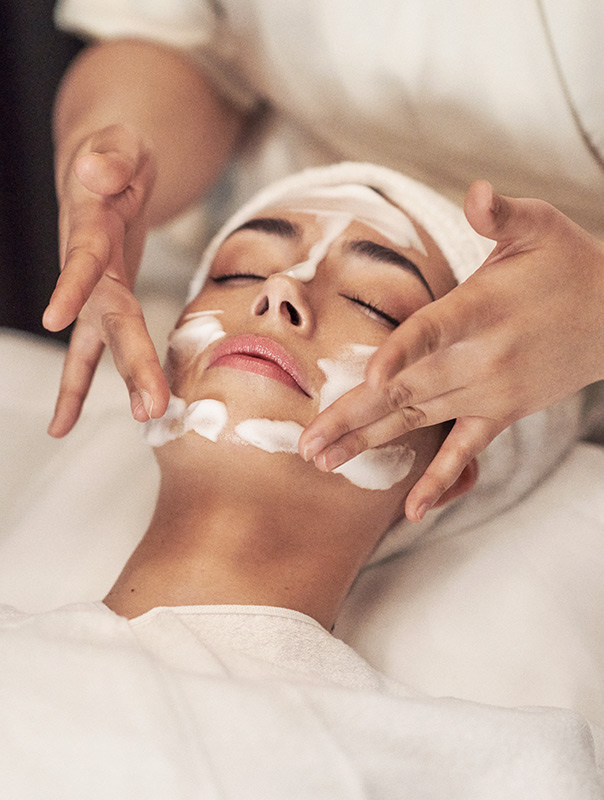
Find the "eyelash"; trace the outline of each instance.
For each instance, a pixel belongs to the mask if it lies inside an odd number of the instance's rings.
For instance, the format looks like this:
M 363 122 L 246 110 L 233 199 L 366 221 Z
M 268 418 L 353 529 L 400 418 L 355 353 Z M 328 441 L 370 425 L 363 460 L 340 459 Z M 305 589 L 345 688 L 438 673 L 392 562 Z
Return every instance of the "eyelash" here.
M 394 327 L 398 327 L 401 322 L 385 312 L 375 305 L 364 300 L 356 294 L 354 295 L 341 295 L 345 298 L 371 312 L 382 319 L 386 322 Z M 261 276 L 251 273 L 232 273 L 210 278 L 213 282 L 219 284 L 227 282 L 231 280 L 240 279 L 267 280 L 265 276 Z
M 401 322 L 385 312 L 378 307 L 364 300 L 357 295 L 341 295 L 344 297 L 354 303 L 361 306 L 371 312 L 378 316 L 394 327 L 398 327 Z
M 243 278 L 258 280 L 266 280 L 266 277 L 250 273 L 231 273 L 216 277 L 212 277 L 211 280 L 215 283 L 223 283 L 235 279 L 245 279 Z

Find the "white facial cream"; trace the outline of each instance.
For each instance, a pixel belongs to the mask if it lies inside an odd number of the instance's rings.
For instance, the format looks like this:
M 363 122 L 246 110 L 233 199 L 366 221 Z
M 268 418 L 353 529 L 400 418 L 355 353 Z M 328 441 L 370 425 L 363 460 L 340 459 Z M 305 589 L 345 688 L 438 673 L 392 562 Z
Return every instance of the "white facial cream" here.
M 183 421 L 187 408 L 185 400 L 181 398 L 171 394 L 166 412 L 160 419 L 150 419 L 144 423 L 143 434 L 145 440 L 150 446 L 155 447 L 161 446 L 167 442 L 184 435 L 184 430 Z
M 320 392 L 319 412 L 324 410 L 328 406 L 345 393 L 363 382 L 367 365 L 370 358 L 377 349 L 373 346 L 358 344 L 352 344 L 344 351 L 339 359 L 319 359 L 317 364 L 326 376 L 326 380 Z
M 350 220 L 354 219 L 366 224 L 401 248 L 414 248 L 426 256 L 427 252 L 413 223 L 407 214 L 370 188 L 366 186 L 351 184 L 345 185 L 320 187 L 284 197 L 281 203 L 290 210 L 309 213 L 330 214 L 334 216 L 342 216 L 343 202 Z
M 227 423 L 228 417 L 225 403 L 212 399 L 202 399 L 187 406 L 185 400 L 175 395 L 171 395 L 167 411 L 162 418 L 149 420 L 145 423 L 144 436 L 146 442 L 153 447 L 159 447 L 170 441 L 178 438 L 190 431 L 194 431 L 205 438 L 216 442 L 220 433 Z
M 194 402 L 188 406 L 184 417 L 183 424 L 186 431 L 193 430 L 201 436 L 215 442 L 218 440 L 219 435 L 225 426 L 228 420 L 226 407 L 223 402 L 212 399 L 203 399 Z
M 295 265 L 283 273 L 302 282 L 311 281 L 315 276 L 318 265 L 325 257 L 331 245 L 346 229 L 353 219 L 352 215 L 341 212 L 329 214 L 321 214 L 321 221 L 324 230 L 323 235 L 310 249 L 307 260 Z
M 382 447 L 367 450 L 332 471 L 342 475 L 359 488 L 374 490 L 387 490 L 408 476 L 414 463 L 416 454 L 412 449 L 405 445 L 389 445 Z
M 299 439 L 304 429 L 301 425 L 293 421 L 277 421 L 266 419 L 249 419 L 238 424 L 235 428 L 235 432 L 243 441 L 269 453 L 283 452 L 290 453 L 297 453 Z
M 168 340 L 170 350 L 188 362 L 202 352 L 211 344 L 226 335 L 216 315 L 222 314 L 223 310 L 208 310 L 189 314 L 184 317 L 181 325 L 172 331 Z

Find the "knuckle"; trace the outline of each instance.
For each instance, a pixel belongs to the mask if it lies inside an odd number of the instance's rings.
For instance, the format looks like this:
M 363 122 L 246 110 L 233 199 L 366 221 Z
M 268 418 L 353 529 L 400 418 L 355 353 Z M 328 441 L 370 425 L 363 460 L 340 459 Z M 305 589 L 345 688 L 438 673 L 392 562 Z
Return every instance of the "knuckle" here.
M 423 345 L 423 355 L 430 355 L 439 349 L 442 338 L 442 328 L 441 321 L 438 315 L 431 313 L 429 311 L 422 313 L 416 312 L 414 321 L 418 328 L 418 333 Z
M 109 342 L 113 341 L 118 338 L 123 329 L 124 323 L 124 314 L 117 311 L 110 311 L 103 314 L 101 318 L 101 327 L 106 337 Z
M 415 406 L 408 406 L 397 411 L 403 426 L 403 430 L 410 430 L 422 427 L 426 424 L 427 418 L 425 412 L 421 409 Z
M 534 204 L 535 210 L 539 215 L 541 219 L 541 223 L 545 226 L 551 226 L 557 224 L 561 218 L 561 212 L 548 202 L 540 199 L 534 199 Z
M 404 411 L 412 403 L 412 393 L 408 386 L 400 382 L 399 382 L 388 385 L 385 390 L 385 391 L 388 408 L 391 412 Z
M 108 262 L 111 248 L 108 236 L 102 233 L 96 233 L 86 237 L 85 243 L 75 242 L 69 243 L 66 253 L 65 263 L 77 261 L 81 261 L 85 259 L 93 265 L 95 273 L 102 274 Z
M 345 448 L 351 456 L 358 454 L 370 448 L 371 444 L 367 435 L 366 432 L 361 429 L 350 433 L 345 443 Z

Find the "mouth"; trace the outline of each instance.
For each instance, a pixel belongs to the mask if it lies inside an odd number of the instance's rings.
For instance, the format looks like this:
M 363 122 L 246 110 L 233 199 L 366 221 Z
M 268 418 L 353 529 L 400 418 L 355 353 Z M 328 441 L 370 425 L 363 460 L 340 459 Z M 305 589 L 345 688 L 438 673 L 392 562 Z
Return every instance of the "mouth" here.
M 309 385 L 299 366 L 291 356 L 276 342 L 268 338 L 249 334 L 233 337 L 217 346 L 212 355 L 208 367 L 228 367 L 257 374 L 273 379 L 310 397 Z

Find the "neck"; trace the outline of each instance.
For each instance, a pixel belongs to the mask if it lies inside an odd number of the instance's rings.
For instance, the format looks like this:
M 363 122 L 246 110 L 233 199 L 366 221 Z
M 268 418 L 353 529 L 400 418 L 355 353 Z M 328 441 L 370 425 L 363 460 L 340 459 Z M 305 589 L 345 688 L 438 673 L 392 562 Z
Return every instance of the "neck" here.
M 290 608 L 309 615 L 328 629 L 332 627 L 341 604 L 367 554 L 360 532 L 328 503 L 308 502 L 308 494 L 280 496 L 278 489 L 255 486 L 237 494 L 195 485 L 184 489 L 182 481 L 163 478 L 154 516 L 146 533 L 105 600 L 106 605 L 120 615 L 132 618 L 158 606 L 229 604 L 266 605 Z

